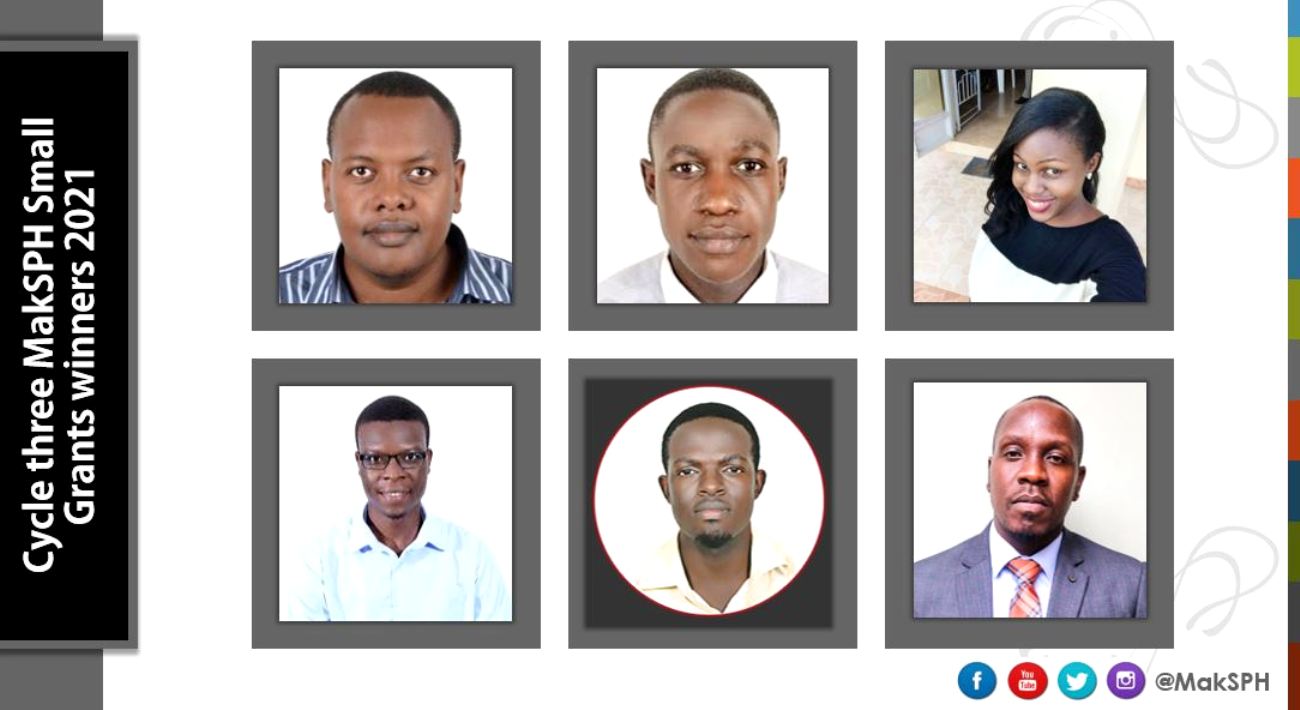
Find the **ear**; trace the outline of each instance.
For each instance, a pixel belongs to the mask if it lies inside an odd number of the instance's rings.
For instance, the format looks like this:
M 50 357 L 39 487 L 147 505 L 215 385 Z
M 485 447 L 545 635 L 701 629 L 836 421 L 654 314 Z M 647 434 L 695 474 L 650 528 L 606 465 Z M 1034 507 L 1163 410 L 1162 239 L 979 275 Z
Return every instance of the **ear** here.
M 453 213 L 459 213 L 461 209 L 461 199 L 465 166 L 465 161 L 462 159 L 457 159 L 454 164 L 453 170 L 454 184 L 454 197 L 455 203 L 453 207 Z
M 787 158 L 783 157 L 778 160 L 779 176 L 779 186 L 778 197 L 782 196 L 784 192 L 786 182 L 787 170 Z
M 656 181 L 653 161 L 645 159 L 640 160 L 640 167 L 645 191 L 651 202 L 657 204 L 656 189 Z
M 658 477 L 658 481 L 661 492 L 665 500 L 666 501 L 671 503 L 669 483 L 668 480 L 668 476 L 665 472 Z
M 324 208 L 327 213 L 333 213 L 332 196 L 331 173 L 332 163 L 329 159 L 323 159 L 321 165 L 321 175 L 323 194 Z
M 757 499 L 761 494 L 765 484 L 766 478 L 766 474 L 764 470 L 760 469 L 755 471 L 754 484 L 754 498 Z
M 986 491 L 991 493 L 991 477 L 992 459 L 991 455 L 987 460 Z
M 1088 162 L 1087 172 L 1092 173 L 1098 169 L 1101 161 L 1101 153 L 1097 152 L 1092 155 Z
M 1086 475 L 1086 466 L 1080 466 L 1074 488 L 1074 492 L 1071 501 L 1077 501 Z

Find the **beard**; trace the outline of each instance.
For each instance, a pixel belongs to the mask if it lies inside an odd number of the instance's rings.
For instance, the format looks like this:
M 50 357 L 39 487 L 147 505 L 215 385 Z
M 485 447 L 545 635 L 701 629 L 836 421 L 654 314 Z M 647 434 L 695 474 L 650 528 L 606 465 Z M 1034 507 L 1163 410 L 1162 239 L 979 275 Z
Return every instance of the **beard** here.
M 734 539 L 734 535 L 729 533 L 717 532 L 710 532 L 697 535 L 694 539 L 695 543 L 700 547 L 713 550 L 721 549 L 727 545 Z

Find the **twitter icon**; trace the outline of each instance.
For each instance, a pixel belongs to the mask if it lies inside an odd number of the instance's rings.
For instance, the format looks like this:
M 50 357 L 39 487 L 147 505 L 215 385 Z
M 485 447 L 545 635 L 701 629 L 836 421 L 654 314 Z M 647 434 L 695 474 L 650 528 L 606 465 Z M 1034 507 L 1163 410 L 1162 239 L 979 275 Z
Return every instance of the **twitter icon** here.
M 1097 677 L 1092 668 L 1083 662 L 1072 662 L 1063 667 L 1059 673 L 1057 685 L 1065 696 L 1072 699 L 1082 699 L 1092 695 L 1097 685 Z

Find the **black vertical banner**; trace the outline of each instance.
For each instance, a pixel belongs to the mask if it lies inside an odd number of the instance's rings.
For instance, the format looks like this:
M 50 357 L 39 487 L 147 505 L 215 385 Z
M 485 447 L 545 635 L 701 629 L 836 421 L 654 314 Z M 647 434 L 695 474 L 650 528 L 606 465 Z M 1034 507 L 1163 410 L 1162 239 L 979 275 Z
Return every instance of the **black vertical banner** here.
M 0 478 L 0 569 L 7 596 L 20 604 L 0 621 L 0 643 L 7 647 L 107 647 L 134 645 L 133 550 L 132 352 L 131 231 L 133 43 L 9 43 L 0 43 L 0 74 L 6 78 L 6 98 L 0 102 L 0 216 L 9 299 L 2 322 L 10 331 L 3 381 L 9 464 Z

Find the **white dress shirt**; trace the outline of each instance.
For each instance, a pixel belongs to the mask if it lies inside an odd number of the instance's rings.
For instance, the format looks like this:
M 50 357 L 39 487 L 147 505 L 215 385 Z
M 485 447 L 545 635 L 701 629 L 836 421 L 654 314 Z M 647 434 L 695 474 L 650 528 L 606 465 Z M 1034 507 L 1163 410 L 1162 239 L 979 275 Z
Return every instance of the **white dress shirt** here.
M 752 303 L 761 303 L 768 304 L 778 302 L 778 268 L 771 256 L 770 251 L 765 250 L 763 266 L 759 276 L 737 302 L 741 304 Z M 662 258 L 660 270 L 660 281 L 665 303 L 676 304 L 689 304 L 702 303 L 679 280 L 673 270 L 666 251 Z

